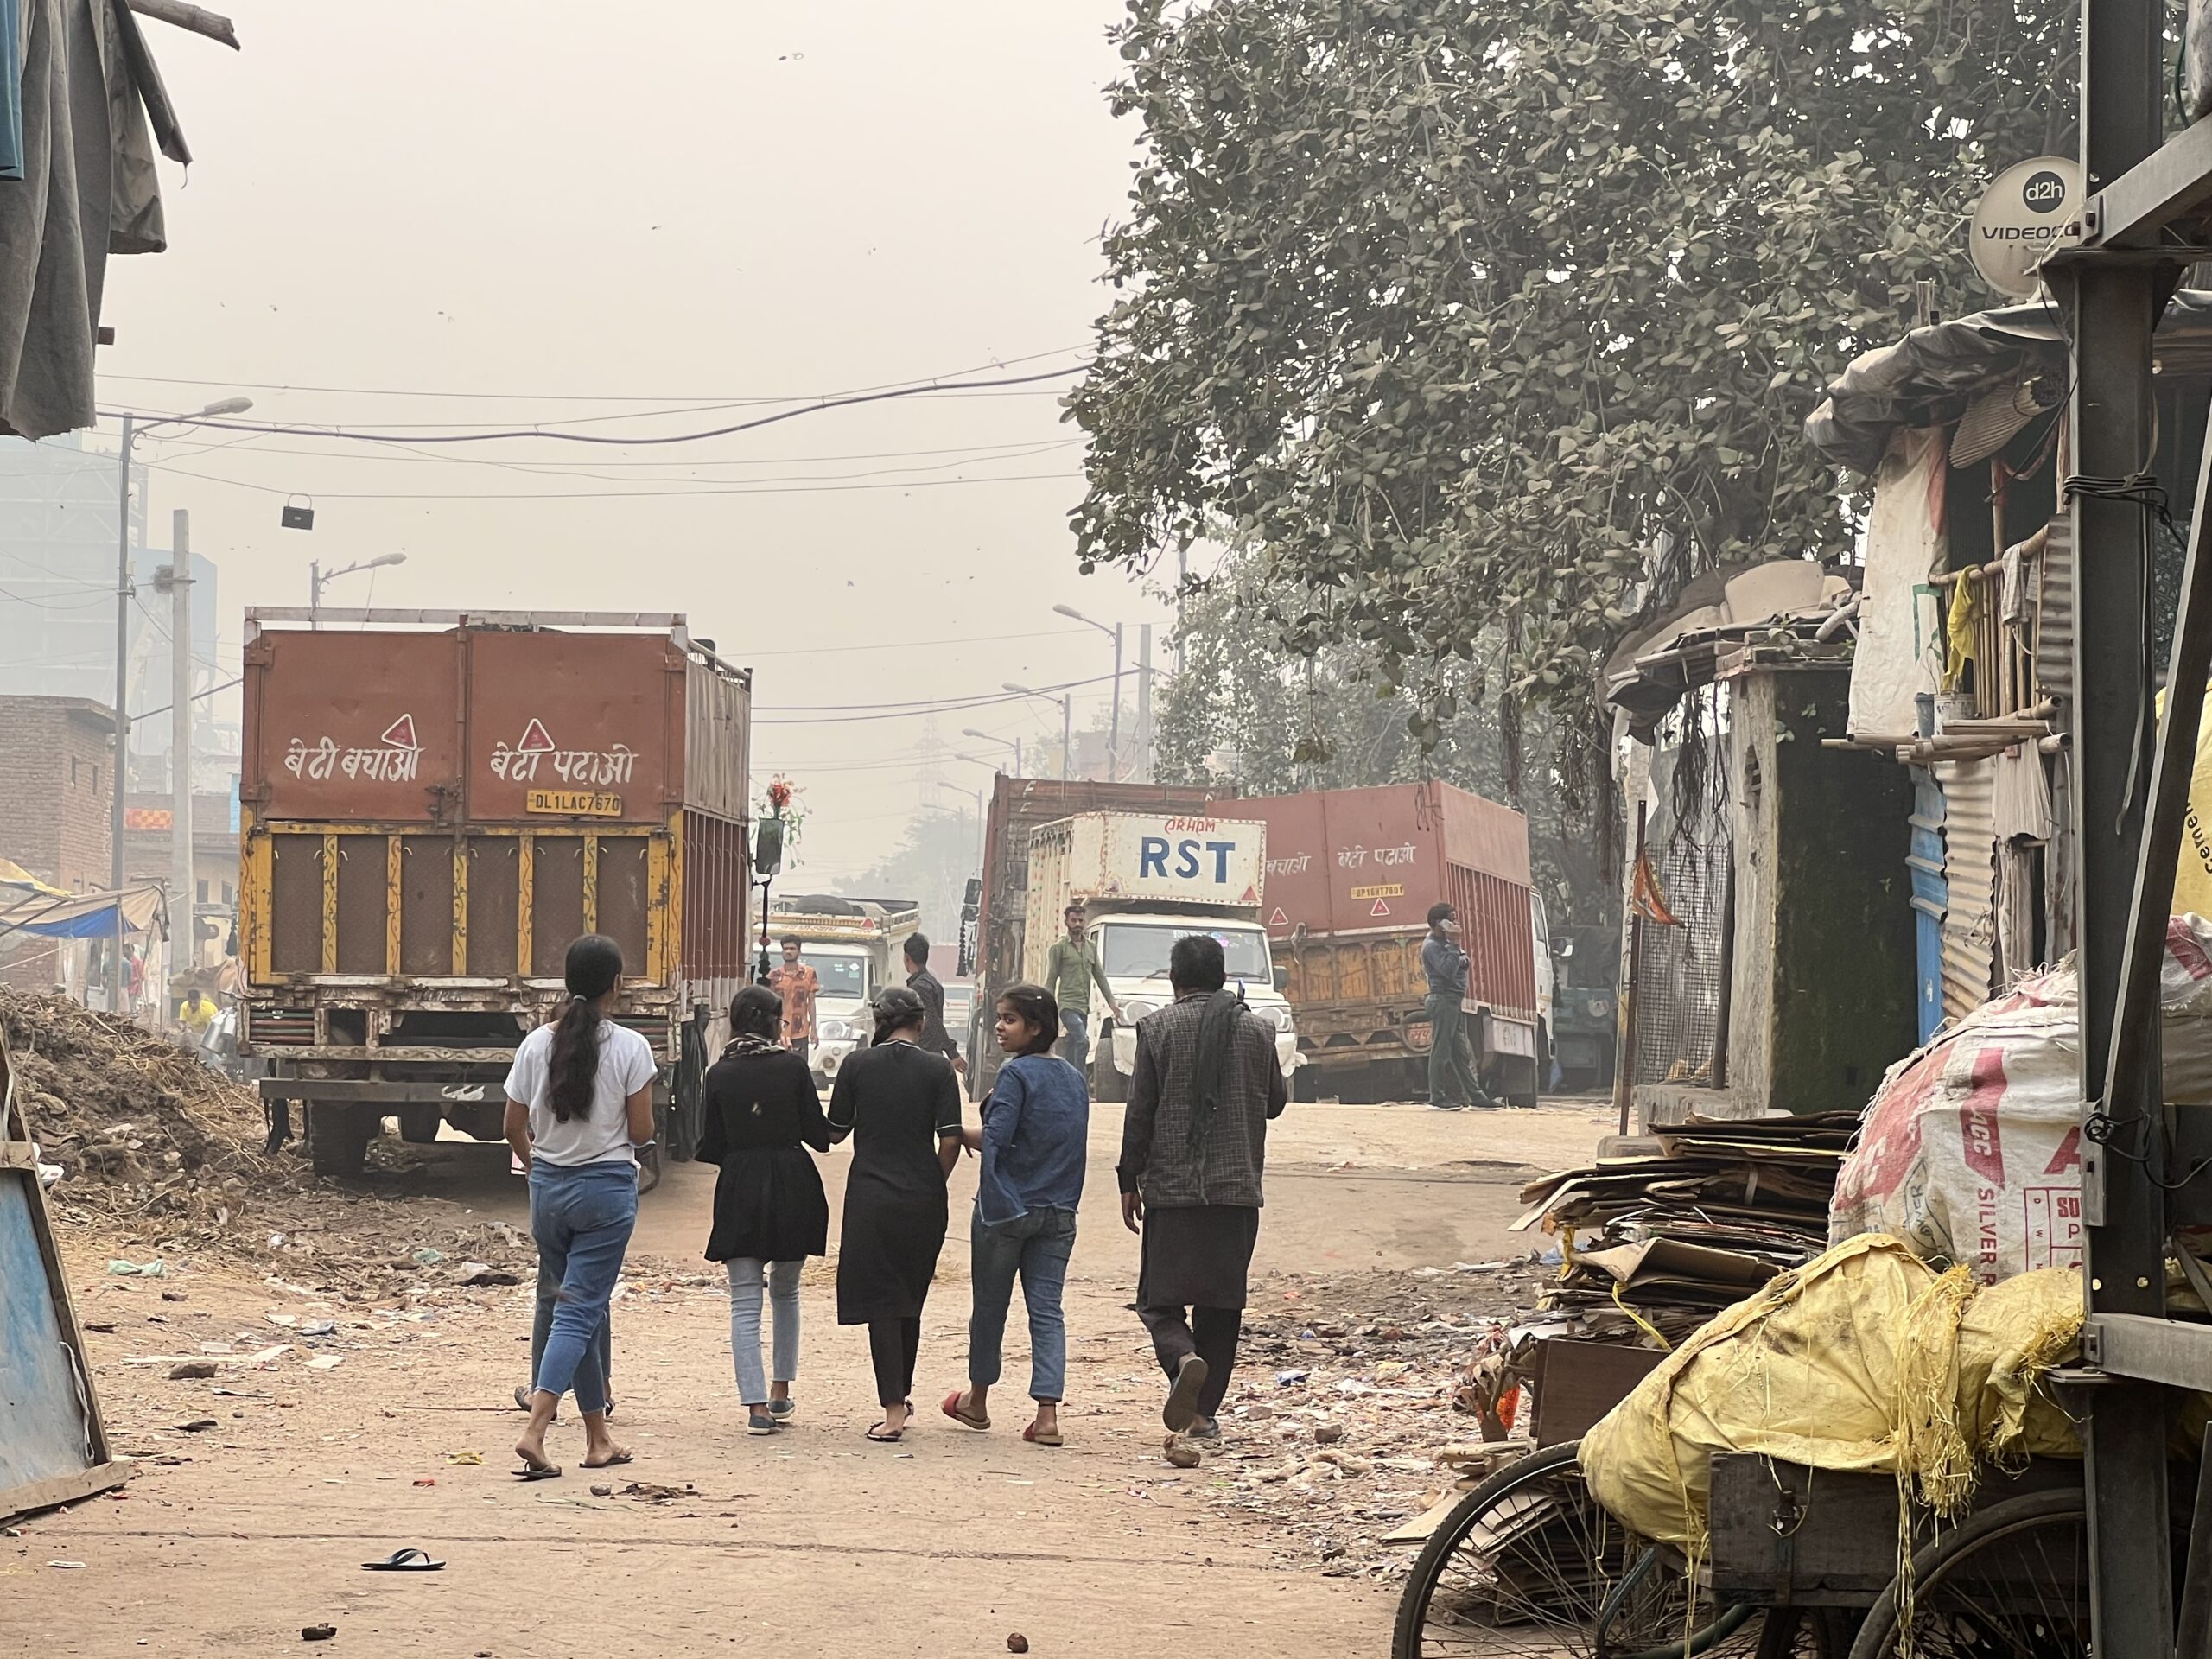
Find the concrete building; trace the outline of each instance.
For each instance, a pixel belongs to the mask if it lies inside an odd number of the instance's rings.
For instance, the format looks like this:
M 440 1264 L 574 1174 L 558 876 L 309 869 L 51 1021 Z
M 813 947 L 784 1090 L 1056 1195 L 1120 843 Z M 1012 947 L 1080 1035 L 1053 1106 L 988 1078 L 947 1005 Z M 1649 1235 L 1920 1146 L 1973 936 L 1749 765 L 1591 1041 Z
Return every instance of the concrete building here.
M 75 697 L 0 696 L 0 855 L 45 883 L 74 891 L 105 889 L 111 875 L 113 717 L 105 704 Z M 42 988 L 82 978 L 71 967 L 85 949 L 48 940 L 0 936 L 0 979 L 22 988 Z
M 189 965 L 211 968 L 219 964 L 236 921 L 239 858 L 233 796 L 196 791 L 193 805 L 194 893 L 191 894 L 195 934 Z M 127 880 L 156 882 L 167 888 L 172 878 L 172 802 L 166 794 L 135 792 L 125 799 L 125 862 Z M 172 897 L 172 923 L 183 913 Z

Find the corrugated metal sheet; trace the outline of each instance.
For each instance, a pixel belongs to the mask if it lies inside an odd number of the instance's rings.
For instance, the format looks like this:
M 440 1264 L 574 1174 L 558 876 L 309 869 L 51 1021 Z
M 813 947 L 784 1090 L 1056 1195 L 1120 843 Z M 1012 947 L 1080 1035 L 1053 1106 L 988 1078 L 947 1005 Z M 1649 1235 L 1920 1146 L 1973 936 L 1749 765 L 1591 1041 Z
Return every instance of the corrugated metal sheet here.
M 1934 767 L 1944 797 L 1944 868 L 1947 903 L 1942 931 L 1944 1015 L 1955 1020 L 1987 1000 L 1991 991 L 1996 930 L 1994 912 L 1995 842 L 1993 826 L 1993 766 L 1988 760 Z
M 2072 686 L 2074 628 L 2073 607 L 2073 557 L 2070 516 L 2062 515 L 2050 520 L 2037 574 L 2035 664 L 2037 683 L 2044 696 L 2069 698 Z

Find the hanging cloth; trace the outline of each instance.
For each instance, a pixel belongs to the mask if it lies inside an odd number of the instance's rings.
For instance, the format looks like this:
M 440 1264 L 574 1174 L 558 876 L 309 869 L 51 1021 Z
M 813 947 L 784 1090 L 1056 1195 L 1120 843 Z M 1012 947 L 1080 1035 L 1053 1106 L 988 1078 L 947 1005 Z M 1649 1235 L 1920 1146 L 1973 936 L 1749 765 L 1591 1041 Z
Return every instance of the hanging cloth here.
M 1980 608 L 1980 583 L 1964 574 L 1954 583 L 1946 620 L 1946 663 L 1942 689 L 1948 692 L 1958 690 L 1967 667 L 1974 661 L 1976 652 L 1975 629 Z

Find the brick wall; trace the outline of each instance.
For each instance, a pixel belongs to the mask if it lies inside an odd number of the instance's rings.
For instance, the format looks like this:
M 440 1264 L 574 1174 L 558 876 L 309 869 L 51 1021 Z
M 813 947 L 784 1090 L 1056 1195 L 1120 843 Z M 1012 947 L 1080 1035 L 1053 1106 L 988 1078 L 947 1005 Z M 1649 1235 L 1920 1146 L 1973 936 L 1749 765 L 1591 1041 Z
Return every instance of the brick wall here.
M 112 720 L 105 706 L 82 699 L 21 696 L 0 696 L 0 854 L 41 880 L 70 890 L 105 888 L 110 880 L 110 822 L 112 807 Z

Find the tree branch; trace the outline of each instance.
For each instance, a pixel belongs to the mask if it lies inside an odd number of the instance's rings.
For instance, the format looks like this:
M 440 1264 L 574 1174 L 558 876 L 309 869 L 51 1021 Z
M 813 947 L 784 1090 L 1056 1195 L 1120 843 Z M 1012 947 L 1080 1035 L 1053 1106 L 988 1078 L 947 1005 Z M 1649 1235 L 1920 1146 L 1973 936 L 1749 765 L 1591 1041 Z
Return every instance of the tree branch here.
M 180 0 L 125 0 L 130 10 L 143 16 L 161 21 L 216 41 L 235 50 L 241 49 L 233 22 L 229 18 Z

